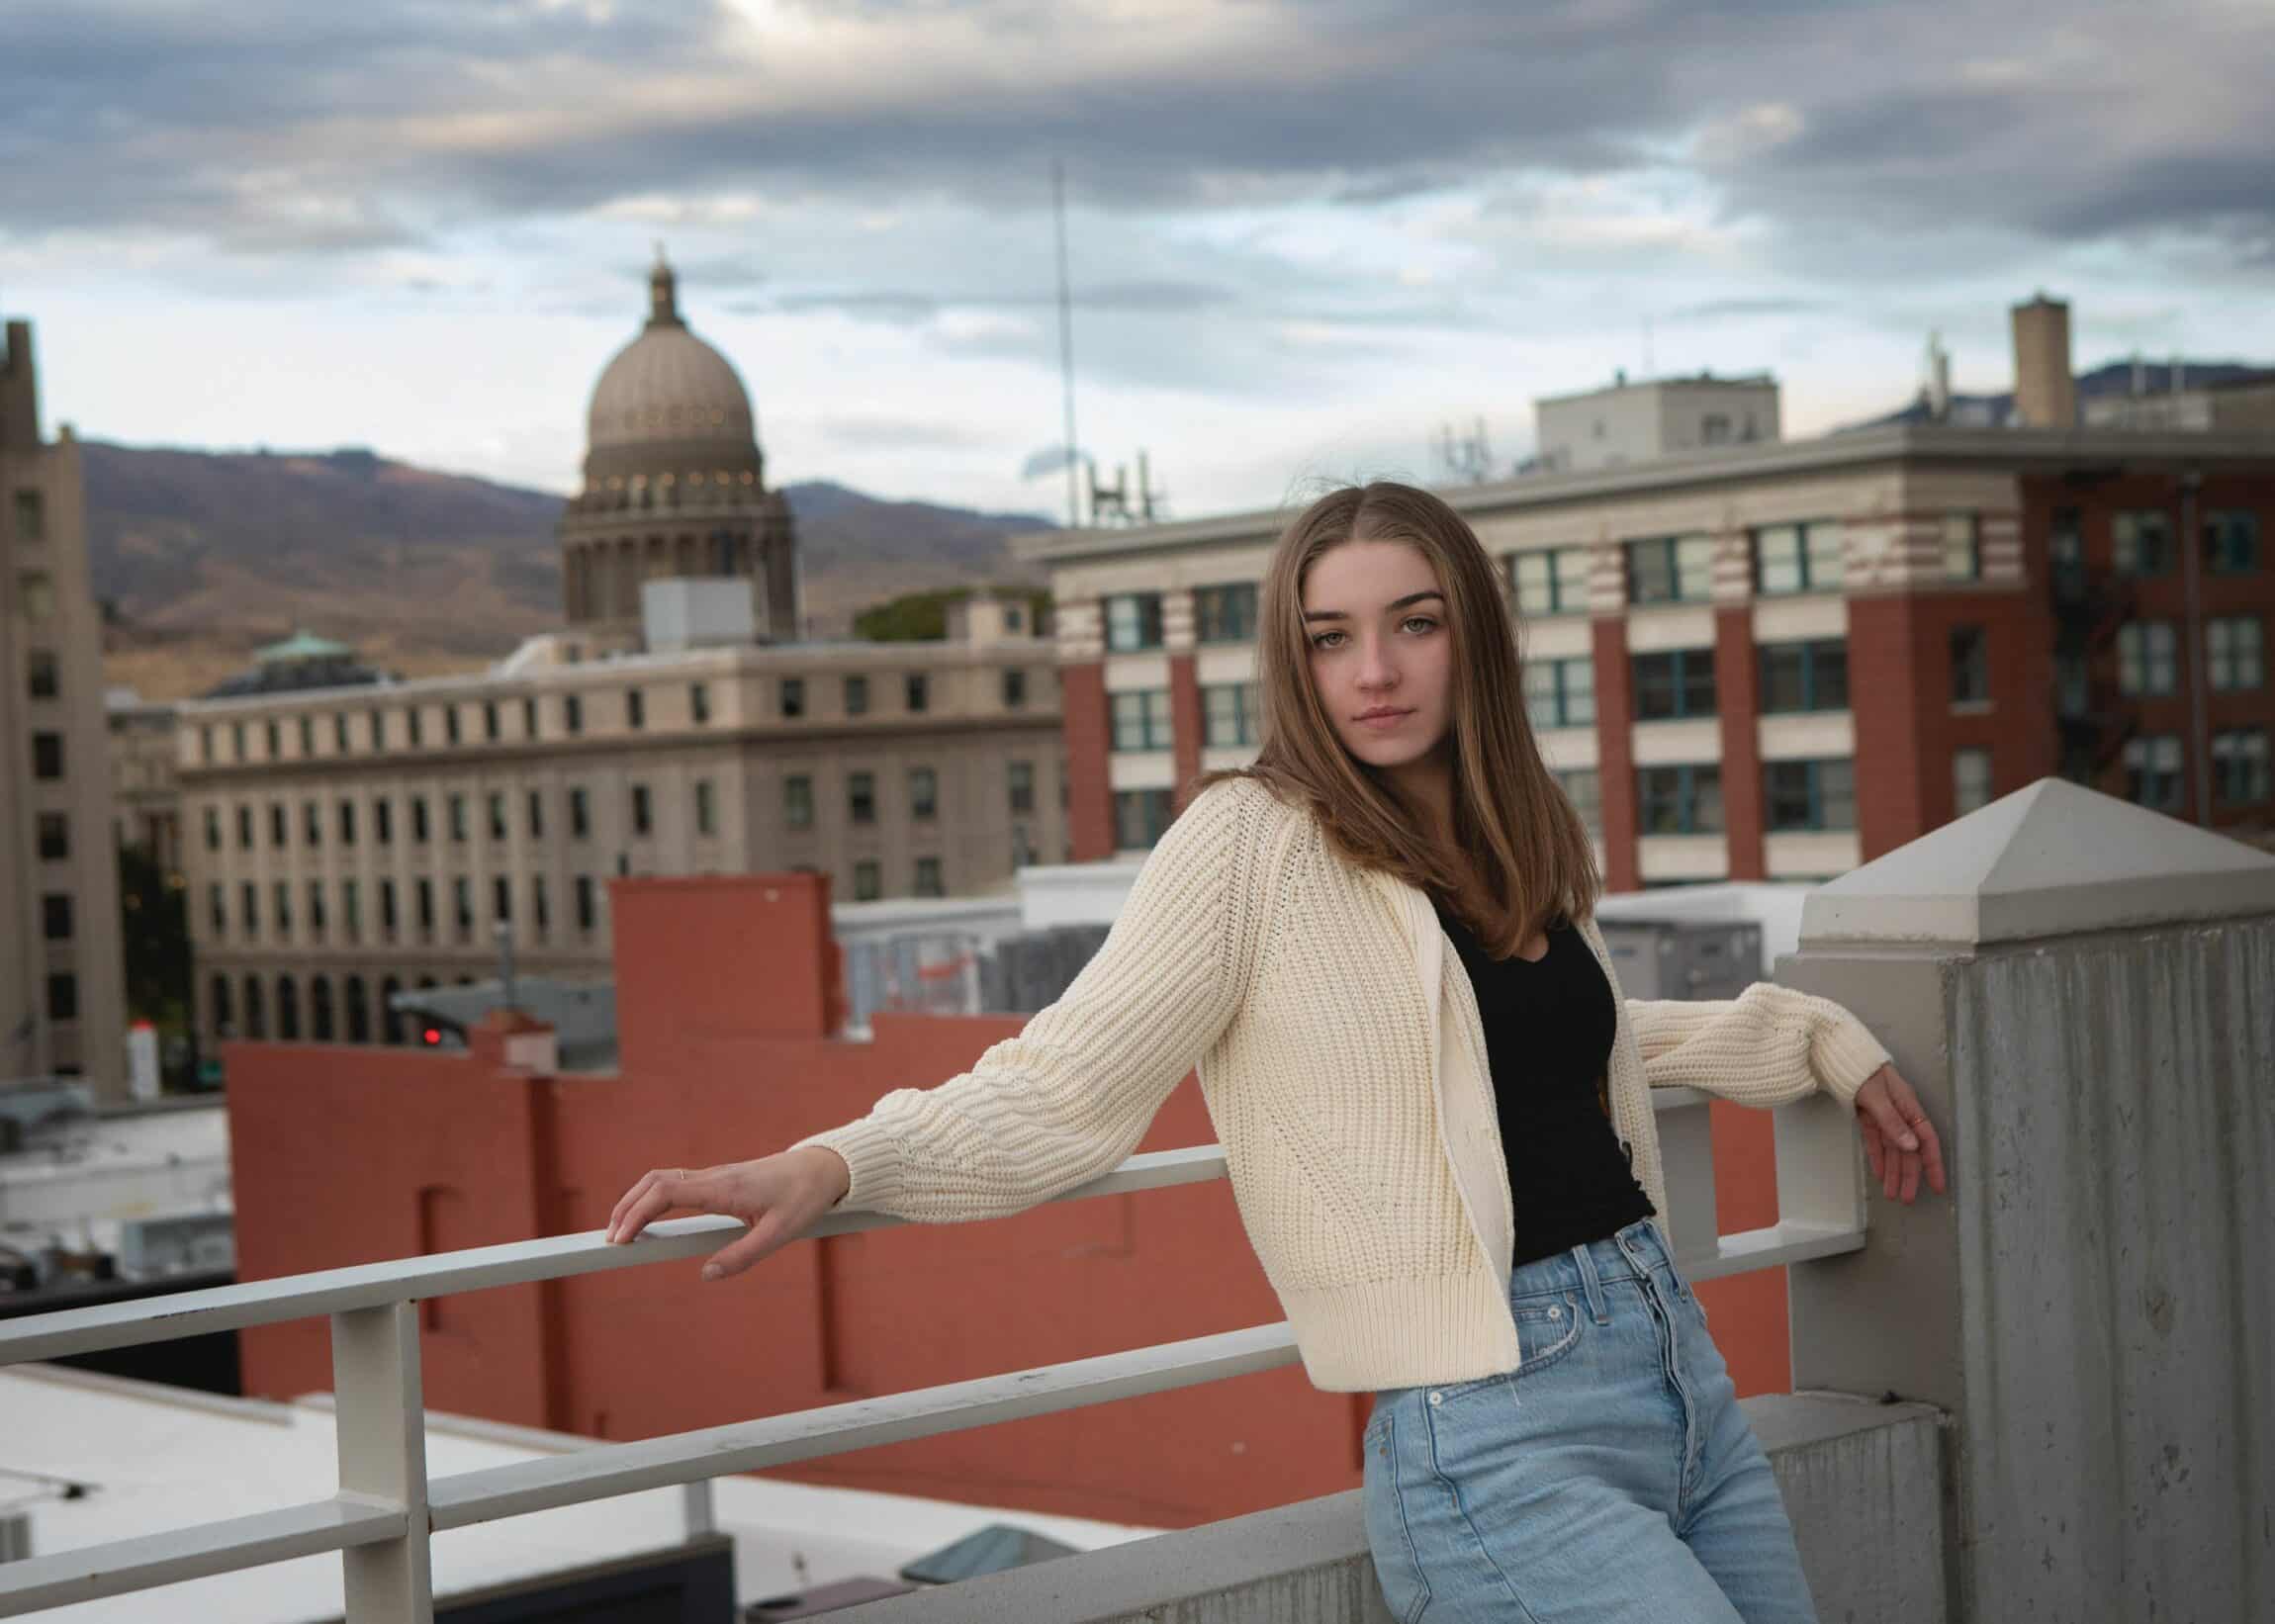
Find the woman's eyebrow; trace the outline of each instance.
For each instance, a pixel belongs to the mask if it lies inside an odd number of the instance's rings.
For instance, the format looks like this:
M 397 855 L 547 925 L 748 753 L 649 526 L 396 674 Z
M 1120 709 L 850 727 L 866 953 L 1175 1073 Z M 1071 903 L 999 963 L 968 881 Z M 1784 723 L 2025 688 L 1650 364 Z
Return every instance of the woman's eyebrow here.
M 1433 588 L 1419 591 L 1394 600 L 1385 606 L 1385 612 L 1406 607 L 1428 598 L 1434 597 L 1443 600 L 1445 594 Z M 1334 609 L 1305 610 L 1302 617 L 1306 622 L 1332 619 L 1350 618 L 1345 611 Z

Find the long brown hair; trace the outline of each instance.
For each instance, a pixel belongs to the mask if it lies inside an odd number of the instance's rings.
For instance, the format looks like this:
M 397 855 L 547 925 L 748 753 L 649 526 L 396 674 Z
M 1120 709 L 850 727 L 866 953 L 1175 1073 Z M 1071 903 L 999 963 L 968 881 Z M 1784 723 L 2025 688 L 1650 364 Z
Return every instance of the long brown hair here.
M 1202 773 L 1193 788 L 1229 776 L 1252 776 L 1317 815 L 1332 848 L 1353 864 L 1388 872 L 1446 901 L 1501 954 L 1515 951 L 1540 929 L 1589 916 L 1599 887 L 1592 848 L 1582 822 L 1540 755 L 1524 703 L 1512 621 L 1496 569 L 1472 527 L 1446 501 L 1424 490 L 1389 481 L 1336 490 L 1311 503 L 1284 531 L 1271 557 L 1260 592 L 1257 673 L 1262 714 L 1261 750 L 1253 766 Z M 1445 594 L 1451 635 L 1452 843 L 1439 847 L 1385 777 L 1344 749 L 1316 690 L 1301 592 L 1311 565 L 1332 548 L 1357 540 L 1405 542 L 1428 560 Z M 1470 918 L 1473 865 L 1490 898 L 1483 918 Z

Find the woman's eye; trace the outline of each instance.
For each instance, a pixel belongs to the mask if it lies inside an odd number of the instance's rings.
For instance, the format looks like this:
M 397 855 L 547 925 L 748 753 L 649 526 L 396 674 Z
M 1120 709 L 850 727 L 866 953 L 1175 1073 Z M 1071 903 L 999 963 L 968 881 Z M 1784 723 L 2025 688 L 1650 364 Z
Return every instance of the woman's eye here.
M 1324 640 L 1331 637 L 1340 637 L 1345 635 L 1338 631 L 1329 631 L 1313 635 L 1311 640 L 1314 648 L 1324 648 L 1328 646 Z
M 1434 629 L 1437 624 L 1433 617 L 1423 616 L 1414 616 L 1408 619 L 1404 624 L 1410 626 L 1418 624 L 1426 628 Z

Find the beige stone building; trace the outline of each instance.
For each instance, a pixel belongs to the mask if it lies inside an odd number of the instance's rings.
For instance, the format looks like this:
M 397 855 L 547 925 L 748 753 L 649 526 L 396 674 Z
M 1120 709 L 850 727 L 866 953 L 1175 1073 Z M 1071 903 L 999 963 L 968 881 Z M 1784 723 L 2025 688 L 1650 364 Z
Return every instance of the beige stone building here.
M 838 900 L 981 894 L 1008 886 L 1016 866 L 1068 856 L 1056 647 L 1020 599 L 977 596 L 954 607 L 945 642 L 798 642 L 797 573 L 788 512 L 764 488 L 750 406 L 731 367 L 680 320 L 670 270 L 658 267 L 648 327 L 605 370 L 592 403 L 586 486 L 562 520 L 566 629 L 535 638 L 484 674 L 402 682 L 355 666 L 347 649 L 303 636 L 266 652 L 262 670 L 179 710 L 178 761 L 201 1035 L 400 1041 L 386 1010 L 395 990 L 487 977 L 499 966 L 499 927 L 510 926 L 517 969 L 570 978 L 605 976 L 610 958 L 606 880 L 615 875 L 809 869 L 831 875 Z
M 0 1080 L 51 1074 L 84 1076 L 104 1095 L 124 1094 L 126 1007 L 98 616 L 89 587 L 80 456 L 67 426 L 52 443 L 42 440 L 30 324 L 11 320 L 0 356 L 0 736 L 10 756 L 0 782 Z
M 122 848 L 144 847 L 167 876 L 179 882 L 184 878 L 176 763 L 175 704 L 143 699 L 131 688 L 112 688 L 106 696 L 117 844 Z

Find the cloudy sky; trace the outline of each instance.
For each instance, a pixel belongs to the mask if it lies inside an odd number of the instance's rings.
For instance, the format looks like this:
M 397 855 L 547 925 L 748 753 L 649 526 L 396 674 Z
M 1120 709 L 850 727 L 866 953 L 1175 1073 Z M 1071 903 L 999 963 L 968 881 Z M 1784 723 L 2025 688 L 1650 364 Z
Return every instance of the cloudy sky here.
M 831 478 L 879 494 L 1052 512 L 1063 484 L 1021 471 L 1061 433 L 1049 171 L 1066 170 L 1080 440 L 1108 465 L 1146 449 L 1175 513 L 1278 502 L 1307 480 L 1385 474 L 1429 478 L 1438 425 L 1482 420 L 1497 463 L 1531 450 L 1531 399 L 1651 371 L 1774 371 L 1790 433 L 1808 433 L 1898 406 L 1915 388 L 1927 331 L 1941 329 L 1961 391 L 2008 387 L 2007 307 L 2041 288 L 2071 300 L 2079 368 L 2134 352 L 2275 361 L 2275 9 L 2262 0 L 2160 0 L 2155 4 L 1817 0 L 234 0 L 228 5 L 0 0 L 0 309 L 38 321 L 48 420 L 128 443 L 370 447 L 409 460 L 563 491 L 575 482 L 590 385 L 643 314 L 645 265 L 660 238 L 682 270 L 683 310 L 751 386 L 774 480 Z

